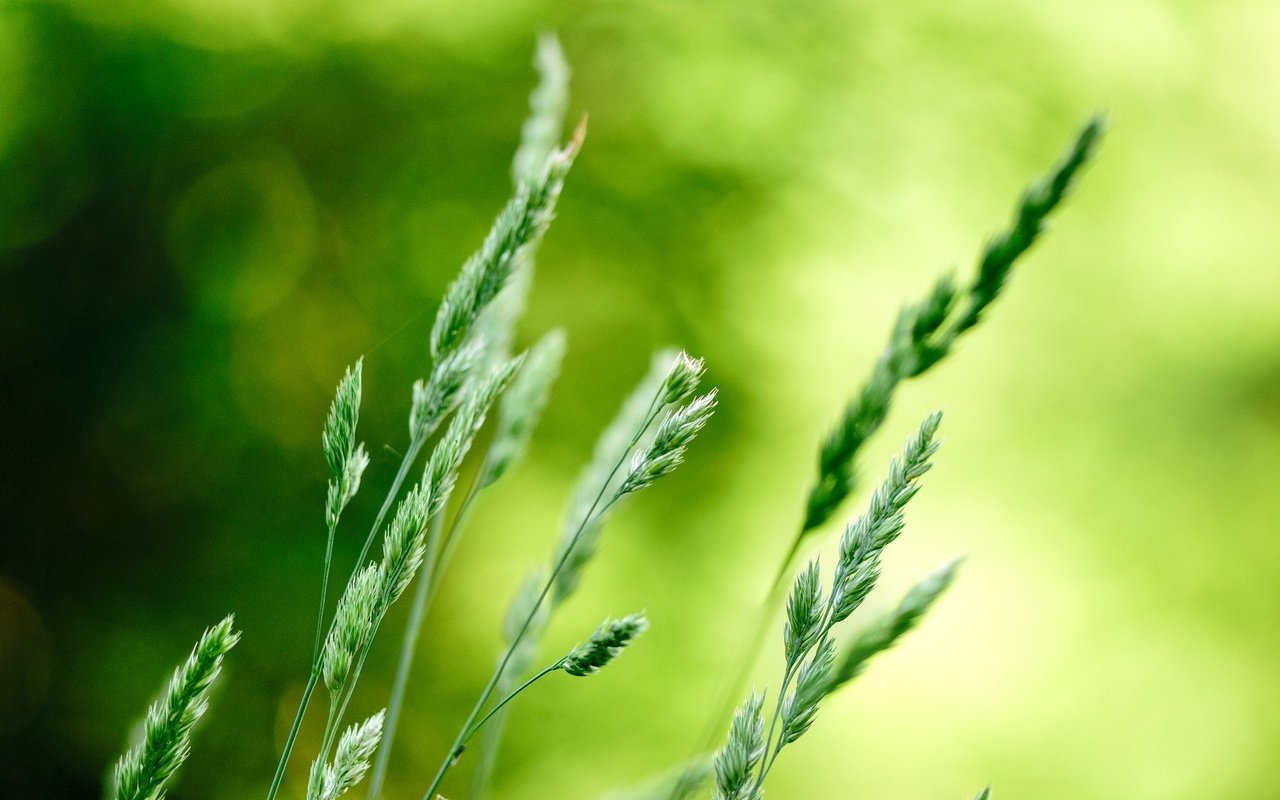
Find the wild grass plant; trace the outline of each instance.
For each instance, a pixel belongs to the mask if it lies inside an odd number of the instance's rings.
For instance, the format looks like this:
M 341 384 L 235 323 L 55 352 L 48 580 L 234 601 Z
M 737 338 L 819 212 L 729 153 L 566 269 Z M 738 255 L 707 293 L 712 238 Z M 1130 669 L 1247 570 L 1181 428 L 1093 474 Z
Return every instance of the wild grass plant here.
M 306 800 L 336 800 L 368 778 L 366 797 L 382 797 L 423 625 L 477 498 L 495 486 L 524 453 L 549 400 L 567 346 L 564 333 L 552 330 L 526 351 L 512 354 L 514 334 L 533 276 L 536 251 L 584 140 L 585 121 L 563 142 L 569 71 L 556 39 L 543 37 L 534 58 L 540 77 L 512 166 L 514 192 L 482 243 L 447 289 L 431 330 L 428 377 L 413 383 L 404 455 L 342 586 L 333 614 L 327 613 L 344 511 L 361 487 L 370 456 L 357 435 L 364 389 L 360 359 L 340 379 L 320 440 L 330 476 L 325 502 L 320 601 L 306 683 L 266 796 L 276 800 L 297 747 L 299 730 L 322 686 L 324 729 L 306 781 Z M 1102 125 L 1087 124 L 1061 163 L 1022 196 L 1009 229 L 988 242 L 972 279 L 962 286 L 944 276 L 921 301 L 903 308 L 881 356 L 820 447 L 817 472 L 796 533 L 789 542 L 737 660 L 725 660 L 726 703 L 708 708 L 708 736 L 690 760 L 650 786 L 625 793 L 634 797 L 688 797 L 703 792 L 728 800 L 759 798 L 781 752 L 810 732 L 824 699 L 862 673 L 871 659 L 912 629 L 953 580 L 960 562 L 953 559 L 918 584 L 890 611 L 848 637 L 841 630 L 878 582 L 881 554 L 904 530 L 904 512 L 938 451 L 941 413 L 930 414 L 908 440 L 861 515 L 845 526 L 829 578 L 816 558 L 797 571 L 795 563 L 859 485 L 858 458 L 864 444 L 883 424 L 900 383 L 923 374 L 952 353 L 960 336 L 976 326 L 1004 287 L 1017 259 L 1032 245 L 1095 147 Z M 705 365 L 687 352 L 656 353 L 651 365 L 605 430 L 570 493 L 565 519 L 545 561 L 516 588 L 502 627 L 498 658 L 433 775 L 422 777 L 423 800 L 441 796 L 452 769 L 465 756 L 475 761 L 469 786 L 450 784 L 449 797 L 483 797 L 500 753 L 506 710 L 530 687 L 555 675 L 587 679 L 611 663 L 649 627 L 643 612 L 606 620 L 570 651 L 550 660 L 541 654 L 542 637 L 560 607 L 573 595 L 599 547 L 609 515 L 620 505 L 675 470 L 717 408 L 717 390 L 703 388 Z M 109 776 L 109 795 L 120 800 L 161 798 L 190 752 L 192 729 L 204 713 L 223 659 L 239 638 L 230 616 L 206 631 L 147 714 L 138 735 Z M 350 707 L 366 661 L 390 607 L 408 593 L 410 605 L 395 678 L 385 707 L 358 711 Z M 750 692 L 729 721 L 729 709 L 737 704 L 785 592 L 782 675 L 775 693 Z M 451 503 L 468 457 L 477 464 L 460 500 Z M 470 454 L 488 420 L 493 430 L 481 452 Z

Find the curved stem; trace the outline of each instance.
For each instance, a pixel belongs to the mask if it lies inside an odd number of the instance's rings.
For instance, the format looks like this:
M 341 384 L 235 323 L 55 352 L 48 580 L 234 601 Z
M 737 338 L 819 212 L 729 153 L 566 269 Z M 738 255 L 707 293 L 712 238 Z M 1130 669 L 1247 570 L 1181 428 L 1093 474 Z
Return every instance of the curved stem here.
M 564 661 L 558 661 L 534 675 L 508 694 L 478 721 L 472 727 L 461 741 L 463 745 L 481 729 L 487 721 L 502 709 L 505 705 L 538 680 L 562 667 Z
M 507 666 L 523 639 L 559 575 L 575 548 L 584 530 L 598 516 L 597 509 L 614 477 L 661 409 L 660 401 L 666 387 L 660 387 L 651 402 L 643 422 L 633 434 L 630 442 L 603 482 L 597 495 L 567 545 L 562 551 L 554 568 L 546 580 L 537 600 L 530 610 L 517 634 L 512 640 L 468 716 L 447 756 L 441 764 L 432 782 L 424 796 L 424 800 L 433 800 L 448 770 L 460 754 L 459 748 L 464 741 L 464 737 L 493 693 L 496 686 Z

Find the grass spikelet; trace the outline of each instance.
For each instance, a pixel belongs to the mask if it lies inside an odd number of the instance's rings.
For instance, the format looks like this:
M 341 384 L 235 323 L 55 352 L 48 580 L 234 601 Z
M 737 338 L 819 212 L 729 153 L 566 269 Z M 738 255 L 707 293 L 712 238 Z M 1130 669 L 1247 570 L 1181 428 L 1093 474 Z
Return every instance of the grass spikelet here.
M 796 543 L 827 520 L 855 488 L 856 458 L 866 440 L 882 425 L 899 382 L 922 374 L 949 354 L 959 336 L 974 327 L 1004 287 L 1017 259 L 1026 252 L 1044 229 L 1048 217 L 1064 199 L 1082 167 L 1092 158 L 1105 126 L 1095 117 L 1085 125 L 1064 157 L 1048 175 L 1024 192 L 1010 229 L 994 237 L 985 248 L 972 283 L 960 295 L 950 277 L 940 279 L 925 299 L 902 310 L 885 348 L 860 392 L 848 403 L 841 418 L 825 438 L 819 454 L 818 476 L 808 496 L 805 519 Z
M 523 355 L 508 361 L 493 371 L 476 385 L 432 453 L 424 472 L 423 483 L 431 487 L 429 516 L 435 516 L 447 501 L 456 483 L 459 469 L 494 402 L 507 386 L 523 362 Z
M 815 559 L 797 577 L 787 601 L 787 620 L 784 627 L 784 651 L 787 662 L 792 665 L 815 644 L 821 632 L 824 610 L 819 560 Z
M 796 688 L 784 701 L 782 712 L 782 726 L 779 747 L 794 742 L 807 732 L 815 719 L 819 703 L 826 694 L 830 675 L 836 656 L 835 641 L 826 637 L 818 647 L 812 659 L 800 669 L 796 683 Z
M 536 179 L 538 171 L 554 151 L 561 139 L 563 131 L 563 121 L 567 112 L 570 69 L 557 36 L 553 33 L 544 33 L 538 37 L 533 63 L 540 80 L 529 97 L 530 113 L 523 124 L 520 144 L 512 161 L 512 181 L 517 185 Z
M 449 352 L 437 361 L 427 381 L 416 381 L 413 387 L 413 398 L 409 419 L 410 434 L 412 438 L 425 440 L 433 433 L 445 416 L 455 408 L 463 388 L 483 359 L 486 343 L 482 338 L 474 337 L 463 345 Z
M 362 394 L 362 359 L 353 368 L 348 368 L 340 381 L 330 408 L 322 434 L 323 451 L 331 474 L 327 492 L 325 513 L 327 526 L 331 533 L 337 526 L 339 517 L 359 488 L 361 477 L 369 462 L 369 457 L 363 445 L 356 445 L 354 440 Z
M 322 436 L 323 450 L 332 476 L 339 479 L 345 473 L 345 461 L 350 457 L 354 444 L 354 435 L 357 424 L 362 391 L 362 359 L 353 368 L 348 368 L 339 384 L 328 414 Z
M 923 421 L 916 434 L 908 440 L 901 454 L 892 461 L 888 476 L 872 496 L 867 511 L 847 527 L 840 541 L 840 551 L 833 591 L 834 622 L 839 622 L 848 617 L 870 590 L 875 578 L 867 578 L 868 570 L 878 572 L 879 553 L 899 535 L 904 525 L 903 509 L 919 489 L 919 479 L 931 468 L 931 459 L 938 449 L 936 434 L 942 418 L 941 412 L 933 412 Z
M 112 781 L 112 796 L 117 800 L 158 800 L 163 797 L 166 784 L 189 756 L 192 728 L 207 710 L 210 689 L 220 670 L 223 657 L 238 641 L 240 634 L 232 629 L 234 618 L 229 615 L 202 635 L 188 658 L 175 672 L 162 696 L 148 708 L 140 741 L 126 752 L 116 764 Z
M 496 428 L 478 479 L 478 488 L 482 489 L 491 485 L 500 478 L 513 463 L 523 455 L 549 398 L 551 389 L 558 375 L 565 351 L 565 337 L 563 331 L 553 329 L 531 348 L 525 361 L 501 400 Z
M 433 491 L 421 485 L 414 485 L 401 503 L 383 538 L 383 558 L 381 566 L 382 586 L 380 600 L 380 613 L 395 602 L 409 585 L 421 565 L 426 553 L 425 533 Z
M 697 390 L 705 372 L 705 365 L 703 359 L 691 357 L 687 352 L 681 351 L 676 357 L 666 378 L 665 385 L 664 404 L 671 405 L 681 403 L 692 397 Z
M 618 656 L 633 640 L 645 632 L 648 627 L 648 621 L 644 613 L 636 613 L 618 620 L 607 620 L 583 643 L 578 645 L 562 660 L 560 668 L 570 675 L 581 677 L 589 676 L 597 672 Z
M 481 313 L 503 287 L 514 269 L 518 252 L 539 239 L 551 221 L 561 189 L 585 136 L 585 126 L 581 124 L 570 141 L 564 148 L 552 153 L 536 176 L 519 187 L 515 196 L 499 215 L 481 247 L 463 266 L 461 273 L 448 289 L 439 309 L 431 336 L 431 355 L 439 360 L 463 343 Z
M 647 449 L 637 452 L 632 461 L 630 469 L 617 491 L 619 497 L 645 488 L 672 471 L 682 463 L 686 448 L 711 418 L 717 404 L 716 398 L 717 392 L 713 389 L 670 414 L 660 424 L 652 442 Z
M 325 684 L 333 696 L 339 696 L 344 688 L 355 659 L 372 637 L 379 615 L 384 584 L 381 565 L 372 561 L 353 577 L 340 599 L 322 652 L 321 669 Z
M 555 599 L 557 603 L 570 595 L 578 585 L 582 571 L 596 551 L 603 516 L 591 521 L 588 517 L 597 497 L 606 491 L 617 464 L 626 458 L 635 433 L 653 411 L 653 402 L 656 394 L 665 387 L 677 354 L 672 351 L 662 351 L 654 356 L 649 370 L 623 402 L 619 410 L 598 438 L 590 461 L 580 474 L 572 490 L 560 540 L 553 558 L 557 560 L 566 549 L 571 550 L 557 579 Z
M 876 655 L 889 649 L 918 623 L 944 591 L 950 586 L 963 559 L 956 557 L 913 587 L 894 609 L 885 614 L 860 632 L 845 649 L 836 668 L 832 673 L 826 692 L 830 693 L 862 674 L 870 660 Z
M 511 165 L 513 185 L 517 188 L 536 179 L 539 170 L 548 160 L 561 140 L 567 108 L 570 71 L 557 37 L 550 32 L 539 37 L 533 63 L 540 78 L 529 99 L 530 113 L 523 125 L 521 139 Z M 510 351 L 516 323 L 522 314 L 533 282 L 536 241 L 517 252 L 514 265 L 503 289 L 477 321 L 476 334 L 485 338 L 490 360 L 504 358 Z
M 1008 230 L 993 237 L 984 250 L 975 278 L 968 292 L 968 303 L 951 330 L 949 338 L 953 339 L 976 324 L 982 313 L 1000 293 L 1017 258 L 1029 249 L 1044 229 L 1049 216 L 1067 195 L 1082 167 L 1092 159 L 1105 128 L 1105 121 L 1098 116 L 1087 121 L 1069 150 L 1049 174 L 1026 190 L 1014 215 L 1013 224 Z
M 333 762 L 320 769 L 318 760 L 313 768 L 307 800 L 335 800 L 360 782 L 369 768 L 370 759 L 381 739 L 385 712 L 380 711 L 363 722 L 350 726 L 339 739 Z
M 731 724 L 726 744 L 714 757 L 714 770 L 716 778 L 716 800 L 748 800 L 759 796 L 752 788 L 752 776 L 764 754 L 765 746 L 763 717 L 762 712 L 764 696 L 754 692 L 736 713 Z

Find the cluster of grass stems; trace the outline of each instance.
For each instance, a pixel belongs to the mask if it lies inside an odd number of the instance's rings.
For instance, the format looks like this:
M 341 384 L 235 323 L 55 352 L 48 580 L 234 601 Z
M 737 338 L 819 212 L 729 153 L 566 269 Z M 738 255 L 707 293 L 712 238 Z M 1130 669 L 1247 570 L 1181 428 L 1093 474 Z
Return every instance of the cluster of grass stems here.
M 514 192 L 481 245 L 446 291 L 431 331 L 429 373 L 413 385 L 405 452 L 331 615 L 327 615 L 336 541 L 343 513 L 359 488 L 370 457 L 356 436 L 363 392 L 360 360 L 340 380 L 321 437 L 330 476 L 324 512 L 326 534 L 319 606 L 307 681 L 265 800 L 278 797 L 305 717 L 323 684 L 325 726 L 306 781 L 306 800 L 336 800 L 367 777 L 367 799 L 381 798 L 422 627 L 478 497 L 497 483 L 524 453 L 552 391 L 566 347 L 564 334 L 553 329 L 526 351 L 512 354 L 514 331 L 532 280 L 535 254 L 586 133 L 581 123 L 562 145 L 570 73 L 555 37 L 541 38 L 534 61 L 540 76 L 512 167 Z M 882 427 L 899 384 L 923 374 L 951 354 L 959 337 L 977 325 L 1092 153 L 1103 127 L 1097 119 L 1086 124 L 1060 163 L 1022 195 L 1009 228 L 988 242 L 968 284 L 944 275 L 921 300 L 901 309 L 881 356 L 819 447 L 817 475 L 801 508 L 800 525 L 787 544 L 736 660 L 727 660 L 724 701 L 709 709 L 706 734 L 691 746 L 691 758 L 650 784 L 615 796 L 676 800 L 710 790 L 718 800 L 762 798 L 766 779 L 783 750 L 810 731 L 822 700 L 860 675 L 870 661 L 912 629 L 953 580 L 960 561 L 953 558 L 910 590 L 898 605 L 850 636 L 836 634 L 878 582 L 881 553 L 904 529 L 904 512 L 938 451 L 941 413 L 929 414 L 906 443 L 861 514 L 845 526 L 827 588 L 817 558 L 798 568 L 799 559 L 859 485 L 858 461 L 863 445 Z M 599 544 L 606 519 L 618 505 L 676 469 L 717 406 L 716 389 L 703 390 L 704 363 L 686 353 L 661 352 L 605 430 L 571 492 L 562 530 L 544 565 L 534 568 L 514 595 L 501 630 L 501 654 L 421 797 L 434 800 L 467 746 L 480 735 L 468 797 L 484 796 L 497 761 L 508 705 L 532 685 L 555 674 L 582 678 L 600 671 L 647 629 L 647 619 L 639 613 L 605 621 L 571 652 L 539 664 L 541 638 L 557 609 L 574 593 Z M 139 736 L 109 776 L 109 795 L 120 800 L 158 800 L 189 753 L 192 728 L 204 713 L 223 659 L 239 638 L 230 616 L 207 630 L 146 715 Z M 384 709 L 349 722 L 350 703 L 371 648 L 390 607 L 408 592 L 411 603 L 392 689 Z M 773 699 L 744 688 L 785 595 L 782 677 Z M 476 437 L 491 416 L 493 430 L 451 518 L 446 511 Z

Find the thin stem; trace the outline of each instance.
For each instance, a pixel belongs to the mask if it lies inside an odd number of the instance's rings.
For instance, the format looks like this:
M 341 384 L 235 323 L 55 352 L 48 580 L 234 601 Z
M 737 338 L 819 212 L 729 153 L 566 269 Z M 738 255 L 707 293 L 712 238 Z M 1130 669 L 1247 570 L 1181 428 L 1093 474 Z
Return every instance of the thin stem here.
M 509 644 L 501 659 L 463 725 L 458 736 L 424 796 L 424 800 L 433 800 L 448 770 L 459 755 L 458 751 L 466 732 L 472 725 L 492 694 L 505 669 L 524 637 L 589 522 L 596 516 L 596 510 L 618 471 L 661 409 L 659 402 L 665 391 L 665 386 L 659 388 L 646 413 L 644 421 L 633 434 L 631 441 L 602 484 L 598 493 L 567 545 L 562 551 L 553 570 L 546 580 L 537 600 L 526 617 L 518 633 Z
M 765 740 L 766 752 L 773 738 L 778 722 L 782 715 L 782 709 L 785 701 L 786 693 L 796 673 L 796 668 L 804 656 L 800 657 L 793 662 L 788 664 L 785 669 L 782 683 L 777 698 L 775 708 Z M 762 764 L 752 792 L 752 796 L 757 795 L 767 772 L 766 764 Z
M 833 586 L 827 598 L 826 607 L 823 612 L 819 635 L 811 646 L 803 650 L 787 665 L 768 735 L 765 740 L 767 753 L 776 726 L 781 716 L 787 690 L 792 678 L 798 674 L 806 658 L 810 656 L 810 664 L 827 644 L 831 631 L 835 623 L 836 586 Z M 785 729 L 779 733 L 778 739 L 772 750 L 761 765 L 759 774 L 754 786 L 753 794 L 757 794 L 774 762 L 785 745 Z
M 319 780 L 321 771 L 328 760 L 328 752 L 332 741 L 330 732 L 334 730 L 334 720 L 337 698 L 331 694 L 325 729 L 322 739 L 322 747 L 316 760 L 317 769 L 314 764 L 309 776 L 306 796 L 307 800 L 317 796 L 319 788 L 314 781 Z
M 382 505 L 368 534 L 355 563 L 355 568 L 359 569 L 364 563 L 372 544 L 399 492 L 410 469 L 426 441 L 426 435 L 415 435 L 411 441 L 398 469 L 392 485 Z
M 479 731 L 489 719 L 497 713 L 509 702 L 534 683 L 543 677 L 561 668 L 564 662 L 558 660 L 524 682 L 518 687 L 509 693 L 478 721 L 472 727 L 462 741 L 463 745 Z
M 319 664 L 323 634 L 323 624 L 327 603 L 327 590 L 329 585 L 336 529 L 336 525 L 329 525 L 328 529 L 326 549 L 319 608 L 317 618 L 312 660 L 313 667 Z
M 313 669 L 305 688 L 297 711 L 285 743 L 284 754 L 273 777 L 268 797 L 273 799 L 278 791 L 283 778 L 288 756 L 294 745 L 309 701 L 318 683 L 320 675 L 318 670 Z
M 418 639 L 431 599 L 430 587 L 436 552 L 435 542 L 439 539 L 444 517 L 442 513 L 438 513 L 429 524 L 427 551 L 427 561 L 420 570 L 410 613 L 406 626 L 396 673 L 384 723 L 383 734 L 370 780 L 368 799 L 375 800 L 379 795 L 388 769 L 392 743 L 407 690 L 408 681 Z
M 275 800 L 282 782 L 284 773 L 291 755 L 302 720 L 305 715 L 310 698 L 319 679 L 320 647 L 321 637 L 318 636 L 312 659 L 311 674 L 282 753 L 266 800 Z M 363 563 L 379 529 L 396 498 L 408 472 L 426 440 L 426 435 L 415 435 L 402 459 L 396 475 L 356 561 L 356 570 Z M 331 532 L 326 558 L 324 589 L 326 596 L 332 551 L 332 536 Z M 323 603 L 320 612 L 323 619 L 324 609 Z

